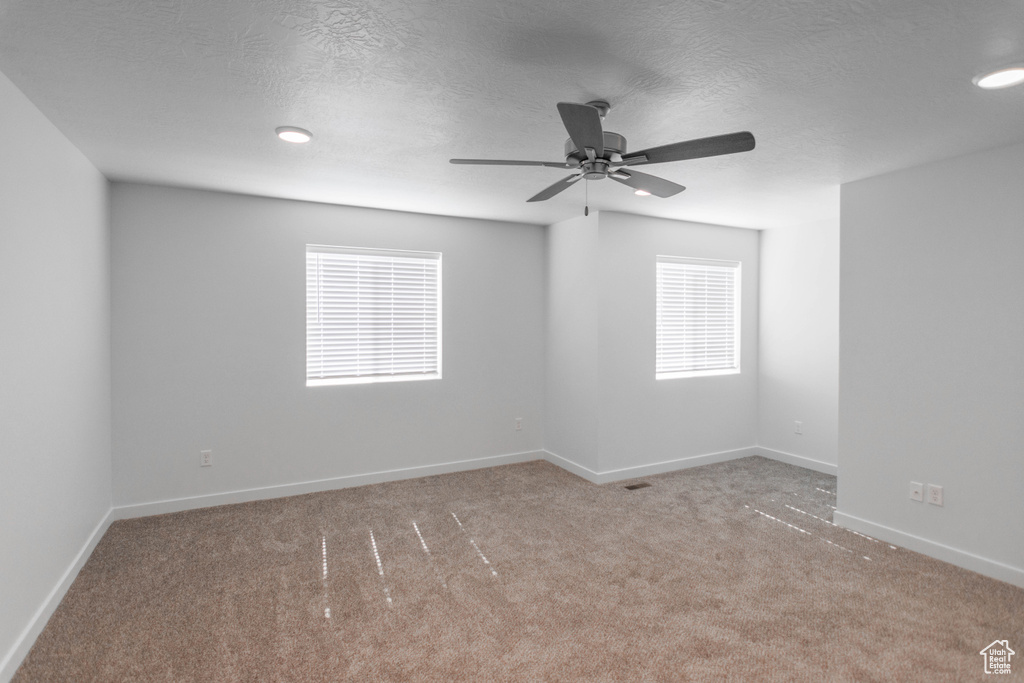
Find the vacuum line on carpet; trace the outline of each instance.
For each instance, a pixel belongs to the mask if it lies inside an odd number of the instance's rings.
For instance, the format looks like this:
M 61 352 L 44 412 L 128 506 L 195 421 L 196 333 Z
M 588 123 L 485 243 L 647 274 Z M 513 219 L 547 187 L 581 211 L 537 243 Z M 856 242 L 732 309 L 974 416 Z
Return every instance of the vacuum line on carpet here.
M 322 580 L 324 587 L 324 611 L 326 620 L 331 618 L 331 613 L 329 603 L 329 595 L 327 585 L 328 564 L 327 555 L 326 538 L 325 534 L 322 534 L 321 550 L 322 562 Z
M 751 509 L 755 512 L 767 518 L 783 524 L 804 534 L 811 536 L 814 536 L 810 532 L 771 515 L 754 508 L 752 508 L 748 505 L 744 505 L 744 507 Z
M 430 550 L 425 541 L 416 522 L 414 520 L 412 523 L 415 531 L 419 539 L 423 549 L 428 558 L 428 562 L 430 563 L 443 587 L 446 589 L 448 588 L 445 580 L 441 572 L 434 563 Z
M 327 552 L 326 543 L 326 539 L 325 535 L 322 535 L 322 578 L 326 580 L 328 571 Z
M 767 518 L 786 525 L 787 526 L 809 536 L 814 537 L 814 534 L 799 527 L 791 524 L 783 520 L 761 511 L 748 505 L 744 505 L 744 507 L 750 509 Z M 818 537 L 819 539 L 836 548 L 849 553 L 854 554 L 854 551 L 822 537 Z M 870 561 L 870 557 L 866 556 L 861 556 L 866 560 Z
M 805 501 L 820 505 L 824 505 L 834 511 L 837 510 L 836 506 L 826 503 L 825 503 L 820 500 L 816 500 L 803 497 L 796 493 L 790 492 L 791 495 Z
M 469 541 L 474 548 L 478 556 L 488 568 L 493 576 L 497 577 L 498 575 L 495 569 L 491 566 L 489 561 L 480 549 L 475 541 L 472 537 L 469 537 Z M 455 520 L 462 532 L 468 535 L 468 533 L 455 513 L 450 513 Z
M 875 543 L 888 546 L 891 550 L 897 550 L 896 546 L 884 544 L 877 539 L 844 527 L 839 526 L 833 522 L 816 516 L 810 513 L 786 504 L 785 507 L 813 518 L 817 520 L 830 525 L 836 528 L 841 529 Z
M 385 595 L 387 604 L 390 606 L 392 603 L 392 599 L 390 595 L 389 589 L 384 579 L 384 572 L 381 559 L 373 532 L 371 529 L 370 534 L 371 544 L 377 567 L 379 576 L 383 587 L 383 591 Z

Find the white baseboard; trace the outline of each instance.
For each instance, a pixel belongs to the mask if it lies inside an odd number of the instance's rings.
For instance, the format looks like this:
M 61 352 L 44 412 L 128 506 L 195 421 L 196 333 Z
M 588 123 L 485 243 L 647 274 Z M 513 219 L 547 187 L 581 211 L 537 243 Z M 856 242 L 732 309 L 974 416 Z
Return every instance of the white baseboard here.
M 820 461 L 786 452 L 780 451 L 759 446 L 756 450 L 757 454 L 770 459 L 831 475 L 836 476 L 838 472 L 837 465 Z
M 836 510 L 833 514 L 834 524 L 856 531 L 954 565 L 1019 587 L 1024 588 L 1024 569 L 1018 568 L 914 535 L 871 522 Z
M 606 483 L 658 474 L 728 461 L 758 454 L 756 446 L 726 451 L 718 452 L 625 468 L 604 471 L 599 473 L 600 483 Z
M 561 456 L 549 451 L 543 451 L 544 459 L 551 463 L 576 475 L 592 483 L 600 483 L 600 474 Z
M 0 681 L 10 681 L 54 612 L 107 529 L 114 520 L 113 509 L 110 509 L 95 527 L 72 562 L 32 617 L 11 648 L 0 661 Z
M 713 453 L 619 469 L 597 472 L 549 451 L 544 451 L 547 460 L 595 484 L 601 484 L 647 476 L 727 461 L 758 454 L 756 446 L 733 450 Z
M 539 450 L 444 463 L 345 476 L 326 479 L 278 485 L 120 506 L 113 508 L 113 519 L 126 519 L 252 501 L 285 497 L 405 479 L 472 470 L 541 459 L 545 459 L 545 452 Z

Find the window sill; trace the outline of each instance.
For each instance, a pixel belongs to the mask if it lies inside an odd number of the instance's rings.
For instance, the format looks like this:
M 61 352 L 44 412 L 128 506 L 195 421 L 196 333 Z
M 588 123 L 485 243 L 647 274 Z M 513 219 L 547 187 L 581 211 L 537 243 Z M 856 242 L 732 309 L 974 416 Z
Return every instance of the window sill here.
M 736 375 L 740 374 L 740 368 L 729 368 L 729 369 L 676 372 L 666 373 L 656 373 L 655 380 L 661 380 L 683 378 L 729 375 Z
M 307 379 L 306 383 L 306 387 L 334 386 L 358 384 L 384 383 L 387 382 L 399 382 L 441 379 L 441 373 L 431 373 L 429 374 L 399 375 L 379 375 L 355 377 L 311 379 Z

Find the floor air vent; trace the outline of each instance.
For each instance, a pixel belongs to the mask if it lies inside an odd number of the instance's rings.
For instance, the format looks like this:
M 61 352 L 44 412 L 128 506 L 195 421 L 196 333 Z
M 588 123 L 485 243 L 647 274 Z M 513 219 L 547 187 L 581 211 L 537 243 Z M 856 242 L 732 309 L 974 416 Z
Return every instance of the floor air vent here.
M 649 487 L 652 485 L 646 482 L 637 483 L 625 486 L 625 489 L 630 490 L 635 490 Z

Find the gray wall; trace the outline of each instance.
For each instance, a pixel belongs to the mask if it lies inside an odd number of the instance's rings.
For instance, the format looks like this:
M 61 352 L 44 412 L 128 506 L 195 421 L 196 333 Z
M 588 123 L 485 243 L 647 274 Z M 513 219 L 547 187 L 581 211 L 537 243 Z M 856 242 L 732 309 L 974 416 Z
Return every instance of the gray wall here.
M 844 523 L 868 523 L 883 534 L 887 528 L 917 549 L 1024 585 L 1024 459 L 1024 191 L 1024 144 L 931 164 L 842 186 L 841 276 L 839 508 Z M 911 480 L 945 486 L 944 508 L 908 500 L 908 486 Z
M 578 472 L 593 479 L 593 473 L 610 478 L 648 473 L 660 463 L 676 463 L 663 469 L 685 466 L 682 460 L 751 448 L 756 444 L 758 352 L 758 232 L 600 211 L 588 218 L 571 219 L 548 228 L 548 379 L 545 447 L 550 453 L 589 470 Z M 655 259 L 658 254 L 741 261 L 743 265 L 741 374 L 655 381 Z
M 35 635 L 21 636 L 75 560 L 111 507 L 110 442 L 109 236 L 107 214 L 107 182 L 74 146 L 4 77 L 0 76 L 0 263 L 0 516 L 0 680 L 12 672 Z M 46 623 L 44 613 L 36 631 Z
M 543 442 L 544 334 L 544 229 L 539 226 L 412 214 L 132 184 L 114 184 L 112 192 L 114 497 L 118 506 L 411 468 L 540 450 Z M 305 388 L 305 247 L 306 243 L 435 251 L 443 252 L 443 380 Z M 214 467 L 198 468 L 199 451 L 213 449 Z M 513 430 L 516 417 L 524 418 L 523 431 Z
M 758 231 L 690 223 L 607 212 L 600 213 L 600 237 L 599 296 L 601 471 L 610 471 L 742 449 L 756 445 L 758 365 Z M 660 255 L 740 261 L 742 265 L 741 322 L 741 374 L 655 380 L 656 256 Z
M 772 449 L 769 455 L 796 464 L 834 473 L 838 460 L 839 299 L 839 227 L 837 190 L 836 197 L 837 216 L 835 221 L 804 226 L 770 229 L 760 233 L 760 357 L 758 443 L 762 449 Z M 795 434 L 795 421 L 802 422 L 802 434 Z
M 598 416 L 599 357 L 598 310 L 598 212 L 586 217 L 581 216 L 549 226 L 547 230 L 547 292 L 545 436 L 544 445 L 546 450 L 592 471 L 598 471 L 599 422 Z

